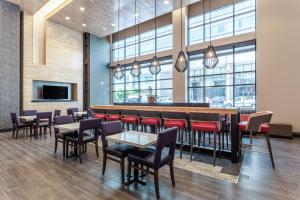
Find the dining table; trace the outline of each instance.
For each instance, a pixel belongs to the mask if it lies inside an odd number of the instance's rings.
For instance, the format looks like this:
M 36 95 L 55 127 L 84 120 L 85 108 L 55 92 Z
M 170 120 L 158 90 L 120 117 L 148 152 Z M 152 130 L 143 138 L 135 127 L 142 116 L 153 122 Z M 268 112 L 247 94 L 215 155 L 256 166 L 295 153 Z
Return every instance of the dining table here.
M 36 117 L 35 115 L 33 116 L 19 116 L 19 119 L 26 122 L 33 121 L 37 118 Z
M 76 123 L 63 124 L 59 125 L 55 125 L 54 128 L 60 129 L 60 130 L 68 132 L 75 131 L 79 131 L 80 125 L 80 123 L 78 122 L 74 122 Z

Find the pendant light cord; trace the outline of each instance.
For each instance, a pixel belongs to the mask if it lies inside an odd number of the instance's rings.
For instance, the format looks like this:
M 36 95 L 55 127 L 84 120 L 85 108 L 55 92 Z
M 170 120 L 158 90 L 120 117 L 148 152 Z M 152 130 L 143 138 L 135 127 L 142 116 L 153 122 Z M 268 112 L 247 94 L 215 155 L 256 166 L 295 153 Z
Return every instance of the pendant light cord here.
M 155 0 L 155 57 L 157 54 L 157 0 Z
M 136 47 L 137 45 L 136 46 L 137 40 L 136 41 L 137 33 L 137 28 L 139 28 L 137 25 L 137 11 L 136 13 L 137 5 L 137 1 L 135 0 L 135 16 L 134 14 L 135 18 L 135 27 L 136 25 L 135 30 L 135 42 L 134 46 L 135 50 L 135 59 L 136 61 L 137 54 L 136 50 L 137 51 Z
M 211 45 L 211 0 L 209 0 L 209 11 L 210 25 L 210 47 Z
M 182 50 L 182 46 L 183 40 L 182 39 L 183 33 L 183 29 L 182 16 L 182 0 L 181 1 L 181 8 L 180 6 L 181 12 L 181 16 L 180 14 L 181 20 L 180 18 L 181 24 L 181 52 Z
M 120 46 L 120 0 L 118 0 L 118 65 L 120 60 L 120 54 L 119 56 L 120 52 L 119 50 Z

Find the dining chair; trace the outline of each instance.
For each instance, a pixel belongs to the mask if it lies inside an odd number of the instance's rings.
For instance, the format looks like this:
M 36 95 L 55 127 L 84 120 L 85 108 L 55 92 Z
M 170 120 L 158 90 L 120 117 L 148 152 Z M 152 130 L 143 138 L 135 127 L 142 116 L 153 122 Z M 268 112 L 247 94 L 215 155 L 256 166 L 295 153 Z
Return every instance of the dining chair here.
M 128 153 L 132 152 L 135 149 L 131 146 L 126 144 L 116 144 L 108 145 L 108 142 L 106 138 L 108 136 L 120 133 L 122 132 L 122 125 L 121 121 L 113 121 L 109 122 L 103 122 L 101 126 L 102 132 L 101 137 L 102 141 L 103 161 L 102 171 L 102 175 L 104 175 L 106 167 L 107 159 L 111 160 L 120 164 L 121 172 L 121 179 L 122 185 L 125 181 L 125 170 L 124 163 L 126 156 L 127 158 Z
M 183 137 L 185 130 L 188 131 L 187 128 L 188 123 L 187 122 L 188 117 L 186 113 L 184 112 L 168 112 L 164 111 L 163 113 L 162 111 L 163 126 L 164 128 L 168 128 L 177 127 L 179 131 L 179 134 L 177 138 L 179 139 L 180 143 L 180 158 L 182 158 L 183 145 L 183 141 L 184 137 Z
M 24 133 L 26 138 L 27 134 L 27 130 L 26 132 L 25 129 L 27 125 L 23 123 L 19 122 L 18 118 L 16 113 L 10 113 L 11 117 L 11 119 L 13 127 L 12 130 L 13 128 L 12 139 L 16 133 L 15 139 L 16 138 L 17 139 L 18 138 L 19 130 L 19 129 L 23 129 L 23 133 Z
M 99 135 L 99 130 L 101 126 L 101 120 L 97 119 L 85 119 L 80 121 L 80 125 L 79 130 L 77 135 L 71 136 L 66 136 L 65 140 L 66 142 L 66 155 L 68 155 L 68 153 L 69 143 L 73 144 L 74 148 L 77 149 L 79 156 L 79 160 L 81 164 L 82 162 L 82 155 L 83 151 L 86 152 L 86 149 L 87 143 L 94 143 L 95 145 L 95 149 L 97 157 L 99 157 L 98 143 Z
M 23 113 L 24 116 L 35 116 L 37 112 L 37 110 L 24 110 Z
M 147 126 L 154 127 L 154 133 L 156 133 L 160 130 L 161 122 L 161 112 L 157 111 L 138 111 L 141 118 L 141 131 L 146 132 L 147 130 Z
M 192 129 L 190 145 L 190 161 L 192 161 L 193 150 L 195 139 L 195 135 L 197 131 L 198 133 L 198 147 L 200 150 L 201 139 L 203 135 L 203 143 L 204 145 L 205 138 L 205 134 L 206 132 L 211 133 L 213 133 L 214 137 L 213 152 L 213 165 L 215 166 L 216 161 L 216 157 L 217 135 L 218 137 L 219 151 L 221 151 L 221 147 L 220 126 L 220 117 L 218 113 L 195 113 L 191 112 L 190 115 L 191 129 Z M 209 139 L 209 144 L 210 142 L 210 137 Z
M 157 143 L 156 144 L 155 149 L 149 148 L 136 150 L 128 154 L 128 167 L 127 182 L 129 182 L 131 177 L 131 168 L 135 168 L 133 169 L 138 170 L 148 174 L 154 175 L 154 181 L 157 200 L 160 198 L 159 183 L 159 169 L 168 164 L 170 167 L 170 173 L 173 187 L 175 185 L 174 168 L 174 164 L 173 164 L 175 152 L 176 144 L 176 140 L 178 129 L 177 127 L 173 127 L 162 131 L 162 132 L 158 133 Z M 168 148 L 168 152 L 163 151 L 166 148 Z M 144 169 L 143 165 L 147 167 L 147 169 Z M 128 186 L 129 188 L 129 183 Z
M 75 115 L 75 112 L 78 112 L 78 108 L 68 108 L 67 111 L 67 115 L 72 115 L 73 119 L 73 120 L 78 122 L 80 119 L 80 118 Z
M 93 118 L 93 114 L 92 109 L 87 109 L 87 116 L 86 114 L 87 119 L 92 119 Z
M 64 158 L 66 154 L 65 153 L 66 150 L 65 139 L 68 136 L 76 134 L 73 132 L 75 131 L 62 131 L 58 128 L 55 128 L 54 126 L 55 139 L 55 143 L 54 152 L 56 155 L 58 142 L 62 143 L 63 145 L 63 156 Z M 68 116 L 55 116 L 54 119 L 54 125 L 60 125 L 74 123 L 73 118 L 71 115 L 66 115 Z
M 34 129 L 35 135 L 39 134 L 38 133 L 38 128 L 41 135 L 42 133 L 42 129 L 44 129 L 44 134 L 48 133 L 47 132 L 47 128 L 49 128 L 50 137 L 52 134 L 51 126 L 52 122 L 52 112 L 37 112 L 36 115 L 36 121 L 32 125 Z
M 139 123 L 140 119 L 139 121 L 139 115 L 137 110 L 121 110 L 121 116 L 122 116 L 121 120 L 123 124 L 123 131 L 125 127 L 125 124 L 128 131 L 131 124 L 132 127 L 132 130 L 138 130 Z
M 249 150 L 247 149 L 243 149 L 243 146 L 249 145 L 252 146 L 253 134 L 254 133 L 259 133 L 264 135 L 267 143 L 268 151 L 269 149 L 269 154 L 271 161 L 273 169 L 275 169 L 275 165 L 269 136 L 269 131 L 270 129 L 269 124 L 272 118 L 273 112 L 269 111 L 261 111 L 263 112 L 259 112 L 251 114 L 250 114 L 247 120 L 248 121 L 242 121 L 239 123 L 240 135 L 240 150 Z M 243 144 L 242 140 L 244 132 L 249 132 L 250 134 L 250 144 Z

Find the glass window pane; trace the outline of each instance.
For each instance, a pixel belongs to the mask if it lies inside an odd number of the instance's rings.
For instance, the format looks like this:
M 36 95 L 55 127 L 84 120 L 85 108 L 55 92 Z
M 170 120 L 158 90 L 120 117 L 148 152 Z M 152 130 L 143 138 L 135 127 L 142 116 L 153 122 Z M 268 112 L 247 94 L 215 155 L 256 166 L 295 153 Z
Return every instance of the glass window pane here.
M 124 91 L 124 84 L 123 83 L 121 84 L 114 84 L 113 87 L 113 91 Z
M 200 26 L 192 28 L 189 30 L 189 44 L 194 44 L 198 43 L 203 42 L 204 37 L 203 34 L 204 34 L 203 30 L 203 26 Z
M 127 46 L 126 47 L 126 59 L 131 58 L 137 56 L 138 56 L 138 45 L 133 45 L 135 44 Z
M 172 88 L 173 80 L 172 82 L 172 78 L 171 80 L 158 80 L 157 83 L 157 89 L 168 89 Z
M 255 10 L 255 0 L 246 0 L 242 1 L 238 3 L 235 4 L 235 15 L 242 13 L 248 12 L 252 10 Z
M 151 74 L 148 67 L 144 68 L 141 68 L 140 82 L 141 81 L 148 81 L 155 80 L 155 76 Z
M 224 75 L 214 75 L 206 76 L 205 79 L 205 85 L 208 86 L 220 86 L 229 85 L 233 85 L 233 75 L 231 74 L 226 74 Z
M 210 103 L 210 106 L 213 107 L 233 107 L 233 87 L 208 87 L 206 88 L 205 89 L 205 96 L 206 94 L 205 101 L 206 103 Z
M 120 92 L 113 92 L 113 102 L 120 102 L 118 103 L 123 102 L 124 102 L 124 91 Z
M 195 60 L 190 60 L 189 67 L 190 65 L 189 72 L 189 76 L 199 76 L 204 74 L 204 68 L 202 63 L 203 61 L 203 59 L 199 60 L 201 59 L 197 60 L 199 59 Z
M 155 42 L 154 44 L 155 40 L 153 38 L 152 40 L 148 40 L 140 43 L 140 55 L 145 55 L 150 53 L 154 53 L 155 49 Z
M 211 39 L 213 40 L 222 38 L 226 37 L 233 36 L 233 17 L 226 19 L 220 21 L 212 22 L 211 27 Z M 208 41 L 210 40 L 210 24 L 206 24 L 205 27 L 205 40 Z
M 254 32 L 255 30 L 255 12 L 250 12 L 252 13 L 248 13 L 241 15 L 237 16 L 235 19 L 235 33 L 236 35 L 250 32 Z
M 157 37 L 158 37 L 168 34 L 172 34 L 172 28 L 173 28 L 171 24 L 170 25 L 164 26 L 157 29 Z
M 203 15 L 199 15 L 197 16 L 191 17 L 189 20 L 189 28 L 192 28 L 193 27 L 202 25 L 204 22 Z
M 244 51 L 248 49 L 237 48 L 235 51 L 237 52 L 235 55 L 235 72 L 253 71 L 255 70 L 255 50 L 250 51 L 246 52 Z M 255 47 L 251 46 L 249 46 L 253 48 Z
M 252 85 L 248 86 L 236 86 L 235 89 L 235 107 L 239 107 L 243 109 L 250 110 L 248 109 L 253 110 L 255 109 L 256 101 L 255 85 Z
M 189 98 L 190 102 L 198 102 L 202 103 L 203 101 L 203 88 L 189 88 Z
M 173 76 L 173 65 L 171 64 L 161 64 L 161 72 L 157 75 L 157 79 L 171 79 Z
M 226 18 L 234 16 L 233 15 L 233 6 L 231 5 L 218 9 L 214 10 L 212 10 L 210 14 L 208 11 L 205 15 L 205 23 L 209 23 L 210 21 L 210 16 L 212 22 Z
M 162 103 L 168 103 L 173 102 L 172 97 L 172 89 L 168 89 L 170 90 L 157 90 L 157 102 Z
M 249 72 L 247 73 L 236 73 L 235 76 L 235 82 L 236 86 L 238 84 L 254 84 L 255 82 L 255 72 Z
M 168 35 L 164 36 L 157 38 L 157 50 L 158 52 L 161 51 L 172 49 L 173 46 L 172 41 L 172 35 Z
M 136 82 L 140 79 L 137 77 L 133 77 L 130 72 L 131 67 L 130 69 L 129 67 L 127 71 L 126 69 L 125 77 L 126 79 L 126 83 L 132 82 Z
M 204 85 L 204 77 L 190 77 L 189 80 L 189 87 L 203 87 Z
M 142 90 L 148 90 L 149 92 L 149 94 L 151 89 L 154 90 L 155 88 L 155 81 L 148 81 L 146 82 L 140 82 L 141 91 Z
M 138 103 L 139 101 L 139 91 L 135 90 L 129 90 L 131 91 L 126 91 L 125 93 L 126 95 L 125 102 L 130 103 Z
M 150 30 L 152 31 L 148 31 L 140 34 L 140 41 L 143 41 L 153 39 L 155 38 L 155 30 Z

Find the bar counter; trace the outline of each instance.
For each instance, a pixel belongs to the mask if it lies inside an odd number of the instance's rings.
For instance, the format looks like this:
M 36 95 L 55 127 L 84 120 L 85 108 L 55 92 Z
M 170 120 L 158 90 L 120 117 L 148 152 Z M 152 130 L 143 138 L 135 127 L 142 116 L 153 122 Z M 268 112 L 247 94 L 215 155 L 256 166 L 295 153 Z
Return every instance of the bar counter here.
M 165 111 L 170 112 L 170 111 L 179 112 L 184 112 L 188 114 L 193 112 L 194 113 L 218 113 L 221 115 L 227 115 L 230 119 L 230 125 L 231 145 L 230 152 L 225 152 L 230 154 L 231 160 L 233 163 L 237 163 L 239 160 L 239 142 L 240 140 L 238 128 L 239 116 L 239 110 L 235 108 L 218 108 L 200 107 L 196 107 L 174 106 L 147 106 L 141 105 L 143 106 L 135 105 L 100 105 L 98 106 L 93 106 L 91 107 L 93 111 L 97 113 L 97 110 L 127 110 L 150 111 L 157 111 L 161 112 Z

